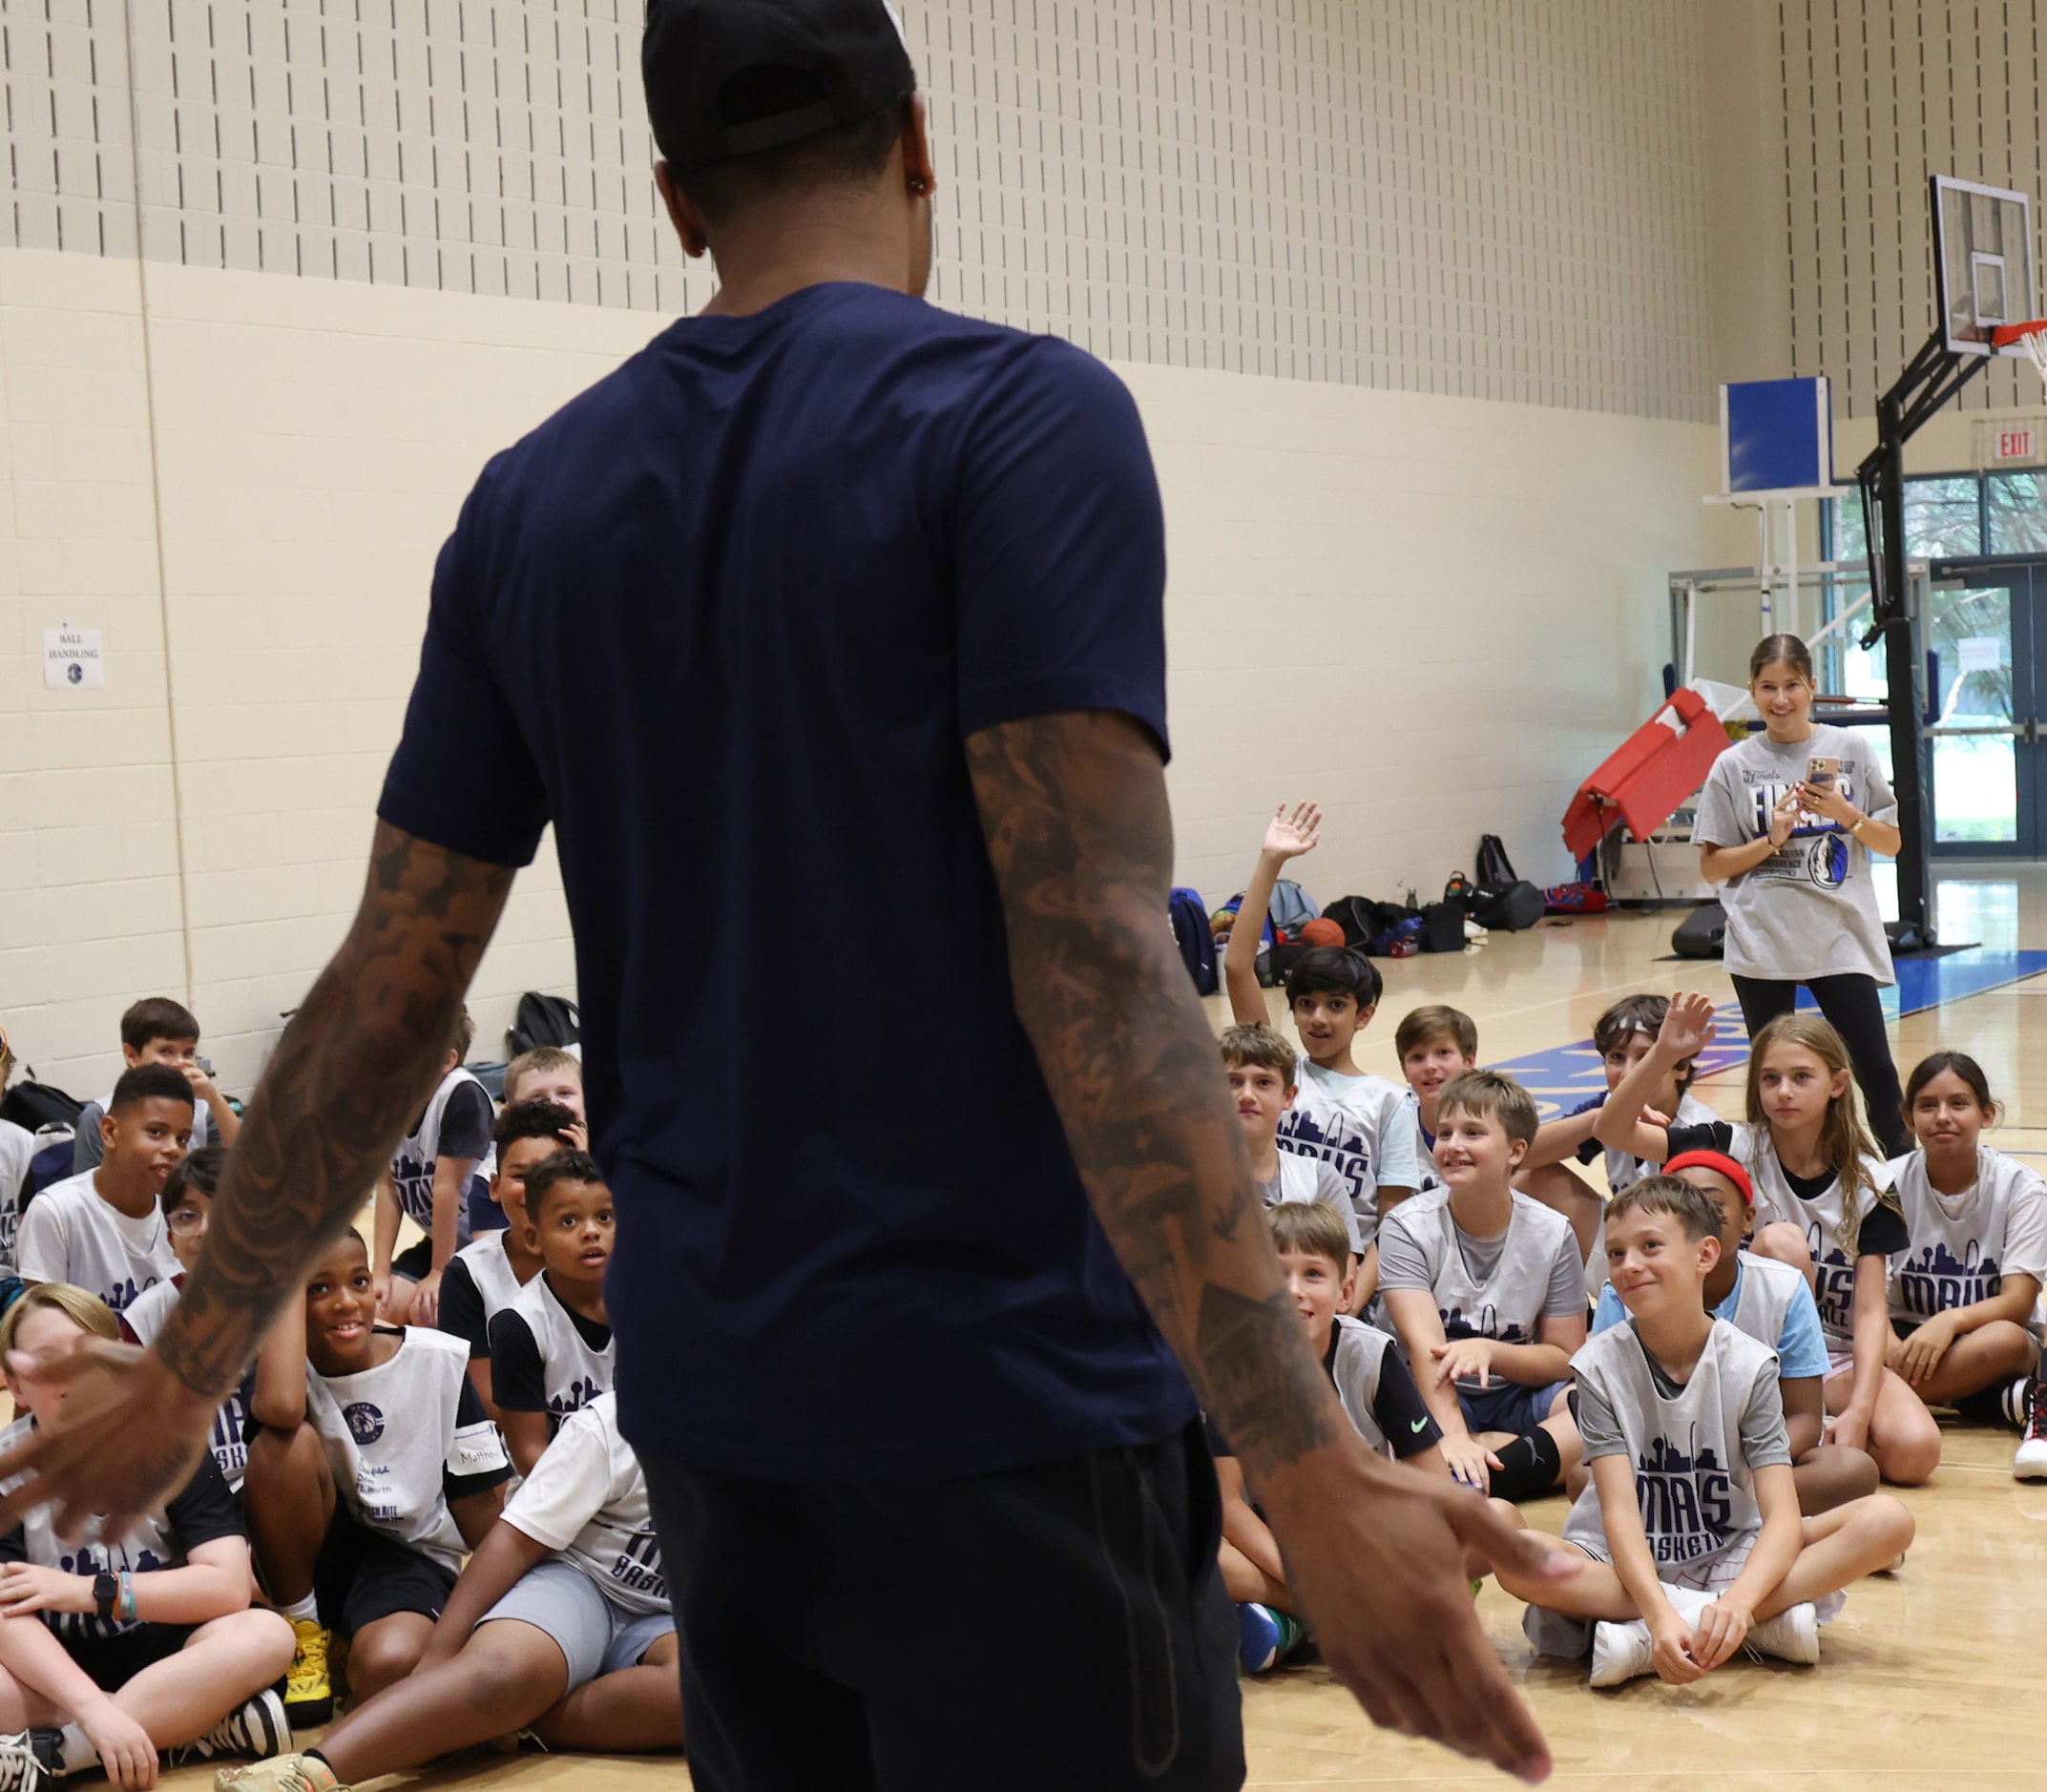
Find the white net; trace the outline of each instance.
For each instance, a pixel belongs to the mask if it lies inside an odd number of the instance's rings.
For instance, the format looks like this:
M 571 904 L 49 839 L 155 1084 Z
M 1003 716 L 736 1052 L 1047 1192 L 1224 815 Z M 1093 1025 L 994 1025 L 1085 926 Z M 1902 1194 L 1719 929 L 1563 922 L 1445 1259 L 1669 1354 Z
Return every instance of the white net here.
M 2047 382 L 2047 329 L 2031 331 L 2019 339 L 2028 356 L 2044 382 Z

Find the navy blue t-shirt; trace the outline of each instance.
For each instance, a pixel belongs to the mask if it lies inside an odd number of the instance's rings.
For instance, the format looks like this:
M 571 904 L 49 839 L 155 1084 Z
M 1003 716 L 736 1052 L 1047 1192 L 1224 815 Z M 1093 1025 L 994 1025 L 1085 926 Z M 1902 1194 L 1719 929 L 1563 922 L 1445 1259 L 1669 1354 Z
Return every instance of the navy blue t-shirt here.
M 641 1450 L 711 1469 L 791 1479 L 933 1477 L 980 1472 L 1162 1437 L 1193 1417 L 1192 1393 L 1094 1219 L 1033 1051 L 1014 1016 L 1000 906 L 966 766 L 963 738 L 1004 721 L 1064 711 L 1120 710 L 1164 740 L 1163 529 L 1155 475 L 1133 400 L 1111 372 L 1071 344 L 950 315 L 897 292 L 839 282 L 802 290 L 756 316 L 685 319 L 485 468 L 438 562 L 420 673 L 378 812 L 398 829 L 495 864 L 525 865 L 552 819 L 575 940 L 588 1108 L 621 1226 L 608 1279 L 624 1434 Z

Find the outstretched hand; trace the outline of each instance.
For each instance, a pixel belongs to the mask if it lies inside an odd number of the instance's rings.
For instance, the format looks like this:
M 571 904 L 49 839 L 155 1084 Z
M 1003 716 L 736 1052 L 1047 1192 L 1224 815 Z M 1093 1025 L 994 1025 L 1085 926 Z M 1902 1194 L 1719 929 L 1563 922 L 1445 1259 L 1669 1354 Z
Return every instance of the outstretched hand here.
M 1288 860 L 1312 850 L 1319 841 L 1320 809 L 1315 803 L 1304 802 L 1295 804 L 1290 815 L 1284 803 L 1280 805 L 1263 839 L 1262 851 L 1265 856 L 1281 861 Z
M 63 1357 L 40 1359 L 31 1366 L 39 1382 L 69 1386 L 62 1411 L 51 1424 L 39 1424 L 0 1459 L 0 1488 L 18 1481 L 0 1497 L 0 1534 L 20 1524 L 31 1510 L 49 1504 L 59 1537 L 75 1540 L 94 1515 L 103 1516 L 106 1534 L 120 1534 L 189 1479 L 206 1447 L 218 1404 L 182 1386 L 157 1355 L 136 1346 L 86 1338 Z
M 1657 1046 L 1665 1054 L 1678 1060 L 1692 1058 L 1711 1044 L 1717 1033 L 1714 1006 L 1710 998 L 1696 992 L 1675 994 L 1658 1034 Z
M 1547 1777 L 1551 1763 L 1547 1745 L 1477 1619 L 1465 1570 L 1469 1554 L 1527 1580 L 1560 1581 L 1576 1571 L 1568 1561 L 1497 1517 L 1479 1495 L 1443 1480 L 1364 1457 L 1362 1447 L 1328 1463 L 1304 1464 L 1260 1491 L 1311 1630 L 1327 1664 L 1380 1726 L 1438 1742 L 1534 1783 Z

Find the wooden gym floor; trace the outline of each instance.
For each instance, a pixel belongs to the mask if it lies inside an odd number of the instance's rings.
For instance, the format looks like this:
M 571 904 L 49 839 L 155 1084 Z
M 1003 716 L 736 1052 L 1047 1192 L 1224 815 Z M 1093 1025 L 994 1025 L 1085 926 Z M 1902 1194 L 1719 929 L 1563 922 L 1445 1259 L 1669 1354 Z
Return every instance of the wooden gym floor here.
M 1932 1486 L 1904 1493 L 1920 1528 L 1905 1567 L 1853 1589 L 1842 1617 L 1825 1632 L 1817 1669 L 1737 1661 L 1685 1690 L 1642 1680 L 1613 1694 L 1589 1691 L 1583 1664 L 1535 1660 L 1520 1634 L 1520 1605 L 1488 1582 L 1477 1606 L 1488 1630 L 1544 1726 L 1556 1759 L 1556 1783 L 1620 1792 L 1736 1785 L 1747 1791 L 1865 1792 L 1870 1788 L 2047 1788 L 2037 1711 L 2047 1635 L 2047 1486 L 2010 1479 L 2011 1435 L 1950 1426 L 1944 1465 Z M 1368 1068 L 1397 1075 L 1390 1037 L 1400 1015 L 1422 1001 L 1450 1001 L 1478 1021 L 1482 1061 L 1494 1062 L 1586 1039 L 1597 1013 L 1625 991 L 1699 989 L 1724 1002 L 1732 990 L 1718 964 L 1660 964 L 1681 910 L 1589 918 L 1492 940 L 1479 953 L 1381 963 L 1389 987 L 1363 1059 Z M 1251 1788 L 1496 1787 L 1508 1782 L 1437 1750 L 1375 1731 L 1323 1668 L 1307 1665 L 1243 1684 Z M 1907 1016 L 1895 1030 L 1901 1072 L 1937 1045 L 1978 1055 L 2010 1113 L 1994 1142 L 2047 1169 L 2047 976 Z M 2025 865 L 1943 873 L 1941 937 L 1979 940 L 1990 949 L 2047 948 L 2047 868 Z M 481 1785 L 561 1792 L 686 1786 L 686 1768 L 674 1761 L 474 1755 L 415 1778 L 424 1786 Z M 1741 1072 L 1734 1069 L 1702 1085 L 1701 1094 L 1730 1118 L 1740 1114 Z M 1537 1527 L 1559 1529 L 1565 1505 L 1555 1499 L 1527 1509 Z M 191 1769 L 164 1776 L 166 1786 L 198 1788 L 209 1776 Z M 971 1762 L 961 1762 L 961 1792 L 974 1785 Z

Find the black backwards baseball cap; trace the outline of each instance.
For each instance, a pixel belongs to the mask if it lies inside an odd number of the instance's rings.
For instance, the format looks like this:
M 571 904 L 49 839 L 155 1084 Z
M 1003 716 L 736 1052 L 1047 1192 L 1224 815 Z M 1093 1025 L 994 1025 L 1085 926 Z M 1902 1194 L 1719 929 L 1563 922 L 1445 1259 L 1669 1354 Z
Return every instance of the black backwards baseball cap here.
M 916 84 L 903 31 L 889 0 L 648 0 L 641 59 L 647 109 L 655 141 L 669 164 L 683 175 L 790 144 L 865 120 L 910 94 Z M 734 79 L 767 72 L 783 78 L 768 81 Z

